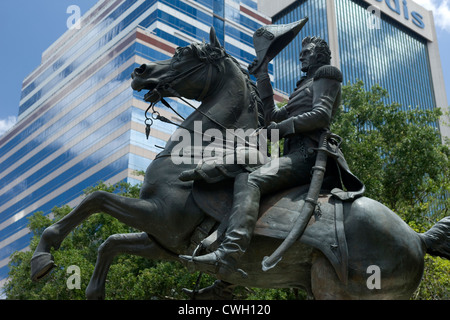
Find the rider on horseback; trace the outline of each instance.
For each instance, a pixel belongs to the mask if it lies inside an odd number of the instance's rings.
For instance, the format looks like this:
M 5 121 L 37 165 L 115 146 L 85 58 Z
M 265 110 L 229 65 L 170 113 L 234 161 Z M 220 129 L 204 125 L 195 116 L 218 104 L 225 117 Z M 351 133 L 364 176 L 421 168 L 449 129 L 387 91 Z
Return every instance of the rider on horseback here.
M 301 70 L 307 74 L 298 83 L 286 106 L 279 109 L 274 105 L 273 92 L 268 73 L 268 65 L 272 57 L 256 61 L 249 68 L 250 72 L 256 76 L 258 90 L 263 103 L 266 123 L 268 131 L 278 130 L 280 139 L 285 137 L 284 155 L 278 159 L 276 174 L 271 174 L 267 168 L 274 164 L 267 163 L 255 171 L 237 176 L 235 180 L 233 205 L 224 238 L 218 249 L 213 252 L 199 256 L 182 256 L 180 257 L 195 263 L 197 269 L 217 273 L 223 273 L 236 271 L 239 258 L 248 248 L 258 216 L 261 196 L 274 193 L 280 190 L 285 189 L 310 182 L 312 168 L 315 162 L 316 152 L 312 149 L 318 147 L 319 138 L 324 130 L 328 130 L 333 116 L 340 104 L 342 75 L 339 69 L 330 65 L 331 53 L 326 42 L 318 37 L 306 37 L 302 42 L 302 50 L 300 54 Z M 344 172 L 349 170 L 341 153 L 337 160 Z M 363 191 L 362 182 L 357 193 L 340 192 L 348 197 L 354 197 Z M 264 30 L 260 35 L 265 36 L 270 31 Z

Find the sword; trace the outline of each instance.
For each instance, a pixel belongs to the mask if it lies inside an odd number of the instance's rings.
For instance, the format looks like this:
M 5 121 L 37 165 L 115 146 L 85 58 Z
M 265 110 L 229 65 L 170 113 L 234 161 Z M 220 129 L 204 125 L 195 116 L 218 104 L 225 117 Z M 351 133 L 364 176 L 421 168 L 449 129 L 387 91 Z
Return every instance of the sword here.
M 325 130 L 320 137 L 318 148 L 314 148 L 317 152 L 315 164 L 312 169 L 313 171 L 311 182 L 307 196 L 300 210 L 300 213 L 293 227 L 288 235 L 279 247 L 269 256 L 264 256 L 262 263 L 262 270 L 266 271 L 276 266 L 276 265 L 282 258 L 285 251 L 289 249 L 294 242 L 301 237 L 309 221 L 316 206 L 322 185 L 326 168 L 327 160 L 329 154 L 336 155 L 327 149 L 328 140 L 332 137 L 334 138 L 339 137 Z

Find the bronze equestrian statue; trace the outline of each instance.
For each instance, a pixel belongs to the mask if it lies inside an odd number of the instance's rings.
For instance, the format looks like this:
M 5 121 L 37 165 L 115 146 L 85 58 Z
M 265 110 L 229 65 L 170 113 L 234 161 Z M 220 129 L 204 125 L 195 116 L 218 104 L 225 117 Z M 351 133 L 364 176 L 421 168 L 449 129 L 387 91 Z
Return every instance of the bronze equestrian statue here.
M 263 91 L 266 64 L 262 58 L 256 69 L 259 83 L 256 87 L 245 70 L 223 49 L 211 27 L 210 43 L 196 43 L 177 49 L 172 59 L 142 65 L 132 73 L 133 90 L 149 90 L 144 99 L 153 105 L 167 97 L 197 99 L 202 103 L 179 127 L 167 142 L 165 148 L 151 163 L 146 171 L 139 200 L 100 191 L 89 194 L 72 212 L 45 230 L 31 260 L 31 278 L 36 281 L 48 274 L 54 265 L 51 249 L 58 249 L 65 237 L 79 224 L 95 212 L 104 212 L 141 231 L 137 233 L 112 235 L 99 248 L 96 266 L 86 292 L 87 299 L 104 299 L 107 273 L 114 257 L 124 252 L 157 260 L 178 261 L 195 270 L 203 267 L 194 258 L 218 249 L 231 233 L 254 226 L 253 232 L 231 240 L 237 244 L 231 250 L 242 244 L 242 252 L 232 257 L 231 271 L 238 270 L 243 272 L 225 272 L 210 270 L 220 281 L 202 292 L 204 297 L 222 298 L 217 292 L 230 294 L 234 285 L 268 288 L 303 288 L 316 299 L 408 299 L 420 283 L 424 266 L 424 254 L 429 253 L 449 259 L 450 217 L 444 218 L 424 234 L 418 234 L 386 206 L 359 194 L 358 180 L 346 170 L 340 170 L 344 161 L 333 138 L 326 138 L 324 144 L 317 145 L 317 134 L 328 126 L 339 95 L 339 78 L 337 70 L 315 66 L 314 57 L 304 52 L 305 66 L 307 57 L 312 68 L 291 98 L 290 105 L 280 111 L 273 108 L 269 89 Z M 201 143 L 184 148 L 185 160 L 194 160 L 197 153 L 205 154 L 211 142 L 206 139 L 195 139 L 214 130 L 226 136 L 228 131 L 240 128 L 256 132 L 265 125 L 263 119 L 278 123 L 268 126 L 279 128 L 286 136 L 288 152 L 284 159 L 292 159 L 303 171 L 311 166 L 313 155 L 327 154 L 333 161 L 326 161 L 326 174 L 312 211 L 308 211 L 307 227 L 282 252 L 282 258 L 275 266 L 264 271 L 261 264 L 265 256 L 277 250 L 289 235 L 293 225 L 304 224 L 303 208 L 312 201 L 309 196 L 310 187 L 285 181 L 287 188 L 269 195 L 259 196 L 272 190 L 258 174 L 260 166 L 234 165 L 220 165 L 208 171 L 196 161 L 186 161 L 175 164 L 174 159 L 180 155 L 180 138 Z M 238 206 L 232 199 L 243 200 L 244 212 L 252 211 L 251 223 L 226 218 Z M 381 288 L 374 289 L 367 285 L 368 269 L 376 265 L 381 271 Z M 305 174 L 293 172 L 295 181 L 306 182 Z M 285 178 L 270 180 L 280 188 Z M 260 201 L 258 218 L 255 213 L 256 201 Z M 281 47 L 290 40 L 280 37 Z M 323 116 L 314 115 L 315 105 Z M 307 105 L 299 105 L 294 101 L 306 101 Z M 203 245 L 213 234 L 217 237 Z M 193 257 L 186 261 L 179 255 Z M 320 124 L 309 123 L 320 118 Z M 267 116 L 263 109 L 273 111 Z M 269 47 L 268 52 L 277 53 Z M 202 125 L 199 133 L 197 123 Z M 215 176 L 210 181 L 211 171 Z
M 284 155 L 277 160 L 277 174 L 267 174 L 268 169 L 273 163 L 267 163 L 256 170 L 246 174 L 239 175 L 235 180 L 234 187 L 233 207 L 228 222 L 228 228 L 220 246 L 214 251 L 198 257 L 182 256 L 182 258 L 193 262 L 198 269 L 213 273 L 229 272 L 236 271 L 237 262 L 242 254 L 247 250 L 258 218 L 260 200 L 262 196 L 276 193 L 281 190 L 310 183 L 311 174 L 316 158 L 316 152 L 312 150 L 318 148 L 321 135 L 324 131 L 328 131 L 334 114 L 340 106 L 342 74 L 336 67 L 330 66 L 331 53 L 326 42 L 318 37 L 307 37 L 302 42 L 303 49 L 300 54 L 301 70 L 307 74 L 298 83 L 286 106 L 280 109 L 275 106 L 268 70 L 269 60 L 273 57 L 271 46 L 267 46 L 267 51 L 263 53 L 262 62 L 256 62 L 248 68 L 256 75 L 258 91 L 263 104 L 265 123 L 268 131 L 279 130 L 278 138 L 285 138 Z M 286 29 L 278 35 L 273 33 L 279 30 L 279 26 L 269 26 L 255 33 L 255 44 L 263 42 L 267 38 L 269 43 L 277 43 L 279 37 L 286 36 Z M 360 181 L 351 186 L 354 190 L 352 197 L 360 196 L 364 191 L 364 186 Z M 350 173 L 342 154 L 337 159 L 342 171 Z M 295 30 L 289 32 L 295 35 L 307 20 L 292 25 Z M 266 37 L 269 32 L 273 37 Z M 270 32 L 268 28 L 275 29 Z

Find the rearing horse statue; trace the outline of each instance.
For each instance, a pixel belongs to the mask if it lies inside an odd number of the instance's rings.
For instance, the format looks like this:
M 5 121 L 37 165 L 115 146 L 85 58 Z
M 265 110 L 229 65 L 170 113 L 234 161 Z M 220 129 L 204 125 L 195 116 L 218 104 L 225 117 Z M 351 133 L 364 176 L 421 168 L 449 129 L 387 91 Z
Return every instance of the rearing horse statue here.
M 225 137 L 228 129 L 254 130 L 260 127 L 258 94 L 247 73 L 242 70 L 236 60 L 225 52 L 211 27 L 210 43 L 196 43 L 177 49 L 173 59 L 146 64 L 133 71 L 132 87 L 136 90 L 147 89 L 146 101 L 155 102 L 164 97 L 180 96 L 201 101 L 201 105 L 183 122 L 168 141 L 163 151 L 152 161 L 145 174 L 139 199 L 126 198 L 115 194 L 99 191 L 90 194 L 70 213 L 44 231 L 31 261 L 31 278 L 36 281 L 48 274 L 54 265 L 51 248 L 58 249 L 65 237 L 79 224 L 95 212 L 103 212 L 142 232 L 138 233 L 112 235 L 99 247 L 97 263 L 86 293 L 87 299 L 103 299 L 105 295 L 105 282 L 109 268 L 115 256 L 124 253 L 142 256 L 150 259 L 180 261 L 179 255 L 192 255 L 191 240 L 195 231 L 210 215 L 193 195 L 194 181 L 179 178 L 181 174 L 194 170 L 198 163 L 187 161 L 175 164 L 172 157 L 180 142 L 180 137 L 194 141 L 198 128 L 195 123 L 201 122 L 202 134 L 209 129 L 219 130 Z M 429 253 L 450 259 L 450 217 L 445 218 L 424 234 L 418 234 L 387 207 L 366 197 L 343 203 L 324 192 L 320 199 L 320 212 L 315 213 L 304 235 L 289 249 L 276 267 L 267 271 L 261 270 L 261 262 L 266 255 L 274 251 L 283 240 L 278 229 L 288 228 L 296 216 L 297 203 L 303 201 L 307 188 L 299 187 L 262 200 L 260 217 L 250 247 L 239 261 L 239 267 L 247 273 L 246 278 L 237 273 L 217 275 L 224 283 L 252 287 L 279 288 L 303 288 L 317 299 L 408 299 L 420 283 L 424 266 L 424 254 Z M 367 286 L 368 271 L 372 265 L 380 269 L 381 288 L 372 289 Z M 202 153 L 211 142 L 200 140 Z M 323 247 L 324 239 L 332 239 L 327 248 Z M 330 229 L 332 236 L 323 231 L 324 227 Z M 278 219 L 280 223 L 269 223 Z M 213 188 L 209 195 L 215 195 Z

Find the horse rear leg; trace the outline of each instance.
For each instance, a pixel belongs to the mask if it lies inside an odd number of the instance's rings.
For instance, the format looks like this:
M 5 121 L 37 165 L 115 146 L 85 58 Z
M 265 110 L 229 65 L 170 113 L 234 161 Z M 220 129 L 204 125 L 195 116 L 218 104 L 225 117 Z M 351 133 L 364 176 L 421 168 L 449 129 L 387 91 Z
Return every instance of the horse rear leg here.
M 65 237 L 77 226 L 91 215 L 95 213 L 102 212 L 108 214 L 129 226 L 149 233 L 156 234 L 167 231 L 163 230 L 164 222 L 161 216 L 162 210 L 156 210 L 158 209 L 154 202 L 147 200 L 129 198 L 106 192 L 101 191 L 97 191 L 87 196 L 73 211 L 59 221 L 47 228 L 43 233 L 31 261 L 31 277 L 34 282 L 45 276 L 50 271 L 54 264 L 50 251 L 52 247 L 58 249 Z
M 105 285 L 107 274 L 114 257 L 120 254 L 129 254 L 141 256 L 149 259 L 156 260 L 165 259 L 163 260 L 177 259 L 177 255 L 171 254 L 164 250 L 153 241 L 149 237 L 146 233 L 115 234 L 111 236 L 99 247 L 97 260 L 94 271 L 89 284 L 86 290 L 86 298 L 92 300 L 102 300 L 105 296 Z

